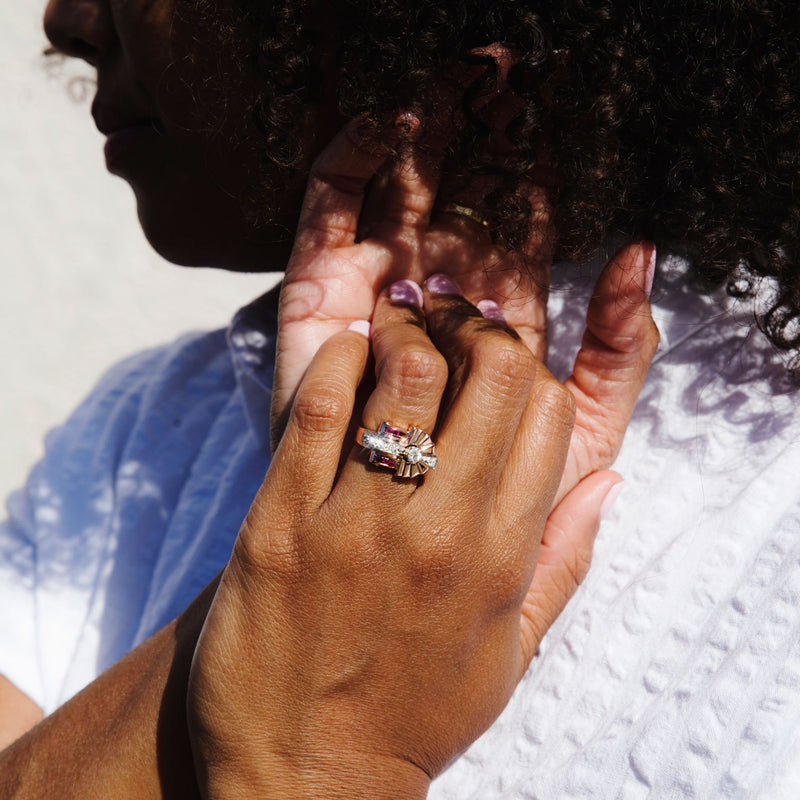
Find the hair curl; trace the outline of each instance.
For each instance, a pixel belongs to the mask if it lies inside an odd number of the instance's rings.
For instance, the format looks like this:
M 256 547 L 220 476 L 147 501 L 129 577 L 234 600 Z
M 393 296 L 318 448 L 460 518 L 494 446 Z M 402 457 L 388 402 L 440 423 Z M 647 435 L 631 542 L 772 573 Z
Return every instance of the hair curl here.
M 735 294 L 752 294 L 763 278 L 773 279 L 777 291 L 760 324 L 781 350 L 800 349 L 800 272 L 797 253 L 800 228 L 800 19 L 795 0 L 662 0 L 658 3 L 622 0 L 351 0 L 327 0 L 327 15 L 336 26 L 336 65 L 339 109 L 347 117 L 363 115 L 377 125 L 404 109 L 413 109 L 424 121 L 441 114 L 435 90 L 461 64 L 485 64 L 481 76 L 465 88 L 451 156 L 469 171 L 496 173 L 499 187 L 485 201 L 496 235 L 512 248 L 525 239 L 529 211 L 521 185 L 541 164 L 544 140 L 547 166 L 556 176 L 548 194 L 554 215 L 558 258 L 583 258 L 596 250 L 610 235 L 643 236 L 690 260 L 695 280 L 707 290 L 725 284 Z M 253 61 L 263 83 L 252 113 L 269 140 L 266 150 L 273 164 L 286 171 L 296 170 L 306 157 L 296 134 L 299 119 L 321 95 L 324 77 L 319 54 L 324 27 L 316 23 L 316 0 L 238 0 L 254 42 Z M 492 130 L 474 101 L 497 81 L 495 61 L 474 50 L 500 41 L 517 56 L 507 78 L 520 103 L 505 132 L 512 146 L 500 164 L 487 145 Z

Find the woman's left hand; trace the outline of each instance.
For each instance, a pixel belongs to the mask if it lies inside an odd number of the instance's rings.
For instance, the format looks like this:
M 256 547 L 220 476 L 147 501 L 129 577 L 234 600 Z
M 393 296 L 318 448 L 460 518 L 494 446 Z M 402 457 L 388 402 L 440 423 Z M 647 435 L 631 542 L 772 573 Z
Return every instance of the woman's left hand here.
M 263 484 L 242 527 L 195 651 L 188 696 L 190 728 L 202 794 L 210 798 L 422 798 L 430 780 L 487 728 L 503 708 L 530 661 L 546 628 L 570 597 L 587 562 L 601 503 L 615 477 L 608 472 L 581 483 L 579 503 L 565 502 L 549 513 L 567 454 L 574 409 L 573 398 L 508 327 L 487 320 L 461 296 L 428 291 L 424 309 L 379 298 L 373 324 L 376 387 L 361 409 L 355 398 L 370 348 L 367 339 L 352 331 L 337 333 L 323 344 L 302 379 L 285 432 Z M 386 419 L 408 430 L 413 423 L 434 434 L 439 465 L 421 479 L 403 480 L 367 463 L 361 448 L 353 446 L 351 420 L 373 430 Z M 568 528 L 571 559 L 548 561 L 547 546 L 566 553 L 561 533 Z M 580 519 L 554 519 L 570 504 L 585 510 Z

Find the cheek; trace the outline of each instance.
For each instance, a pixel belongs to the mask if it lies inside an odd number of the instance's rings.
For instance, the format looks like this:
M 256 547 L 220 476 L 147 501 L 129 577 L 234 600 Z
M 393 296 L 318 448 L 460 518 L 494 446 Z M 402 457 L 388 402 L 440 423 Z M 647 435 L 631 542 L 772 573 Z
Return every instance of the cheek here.
M 244 53 L 252 52 L 252 42 L 246 42 L 238 2 L 197 0 L 126 0 L 130 3 L 139 2 L 141 12 L 134 21 L 141 33 L 141 47 L 131 51 L 131 59 L 135 61 L 167 123 L 172 121 L 176 130 L 183 128 L 190 131 L 219 134 L 242 116 L 243 109 L 247 108 L 249 78 Z
M 171 61 L 171 32 L 174 15 L 174 0 L 110 0 L 110 12 L 117 35 L 123 60 L 128 63 L 136 79 L 148 88 L 158 74 L 162 73 Z

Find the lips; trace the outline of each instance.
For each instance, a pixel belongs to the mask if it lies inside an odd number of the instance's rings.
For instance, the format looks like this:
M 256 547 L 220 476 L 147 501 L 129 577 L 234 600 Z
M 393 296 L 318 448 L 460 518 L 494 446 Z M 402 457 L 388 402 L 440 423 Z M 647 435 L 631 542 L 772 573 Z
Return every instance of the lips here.
M 145 113 L 140 113 L 122 110 L 110 103 L 104 102 L 98 95 L 93 102 L 91 112 L 98 130 L 105 135 L 108 136 L 127 129 L 144 127 L 148 126 L 158 133 L 163 133 L 163 127 L 157 118 Z
M 150 120 L 130 125 L 116 130 L 109 134 L 104 145 L 104 153 L 107 167 L 109 172 L 123 174 L 124 164 L 126 160 L 130 163 L 129 155 L 133 155 L 141 151 L 145 145 L 161 138 L 162 134 L 153 126 Z
M 110 171 L 115 172 L 128 153 L 146 143 L 164 135 L 163 126 L 157 118 L 135 112 L 124 111 L 95 97 L 91 112 L 98 130 L 107 136 L 104 151 L 107 166 Z

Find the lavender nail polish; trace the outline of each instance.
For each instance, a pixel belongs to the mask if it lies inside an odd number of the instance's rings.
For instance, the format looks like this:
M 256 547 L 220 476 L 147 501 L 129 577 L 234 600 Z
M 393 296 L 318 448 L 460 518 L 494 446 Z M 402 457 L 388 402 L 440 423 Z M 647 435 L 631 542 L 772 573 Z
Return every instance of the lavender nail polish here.
M 392 303 L 400 305 L 404 304 L 420 308 L 423 303 L 423 295 L 421 287 L 415 282 L 410 280 L 404 279 L 396 282 L 391 285 L 389 289 L 389 298 Z
M 448 275 L 441 273 L 437 273 L 429 277 L 425 282 L 425 286 L 431 294 L 441 295 L 446 294 L 462 296 L 463 293 L 457 283 Z
M 482 299 L 475 305 L 485 319 L 501 324 L 506 325 L 507 321 L 501 307 L 494 301 L 490 299 Z

